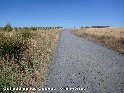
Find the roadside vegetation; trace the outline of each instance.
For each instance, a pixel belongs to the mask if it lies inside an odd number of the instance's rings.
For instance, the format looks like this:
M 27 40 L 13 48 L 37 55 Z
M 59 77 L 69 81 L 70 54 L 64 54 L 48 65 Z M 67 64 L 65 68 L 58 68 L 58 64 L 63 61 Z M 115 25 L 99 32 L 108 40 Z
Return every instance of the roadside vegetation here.
M 18 93 L 19 91 L 4 90 L 4 88 L 14 88 L 18 87 L 25 88 L 31 88 L 29 87 L 35 88 L 40 87 L 45 78 L 46 73 L 48 68 L 48 66 L 54 53 L 55 47 L 58 40 L 59 34 L 62 30 L 62 29 L 55 27 L 57 28 L 35 27 L 25 27 L 21 28 L 17 27 L 11 27 L 10 23 L 9 25 L 8 23 L 5 27 L 1 27 L 0 30 L 0 93 Z M 28 91 L 24 91 L 27 93 L 28 93 Z M 32 92 L 34 91 L 30 91 L 30 93 Z
M 94 28 L 92 27 L 90 28 L 83 28 L 74 30 L 73 32 L 77 35 L 81 37 L 84 37 L 88 39 L 97 43 L 99 43 L 108 47 L 109 48 L 110 48 L 123 54 L 124 54 L 124 28 L 120 28 L 108 27 L 103 28 L 105 27 L 100 28 L 102 27 L 98 28 L 94 27 Z

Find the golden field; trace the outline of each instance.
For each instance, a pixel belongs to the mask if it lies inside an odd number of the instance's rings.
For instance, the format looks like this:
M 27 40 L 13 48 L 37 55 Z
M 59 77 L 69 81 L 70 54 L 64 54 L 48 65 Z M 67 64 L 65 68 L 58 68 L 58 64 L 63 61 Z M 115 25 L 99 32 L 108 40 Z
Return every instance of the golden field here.
M 109 48 L 110 48 L 123 54 L 124 52 L 124 27 L 110 27 L 106 28 L 87 28 L 77 29 L 73 31 L 75 34 L 79 36 L 88 38 L 88 39 L 97 43 L 99 43 L 108 47 Z

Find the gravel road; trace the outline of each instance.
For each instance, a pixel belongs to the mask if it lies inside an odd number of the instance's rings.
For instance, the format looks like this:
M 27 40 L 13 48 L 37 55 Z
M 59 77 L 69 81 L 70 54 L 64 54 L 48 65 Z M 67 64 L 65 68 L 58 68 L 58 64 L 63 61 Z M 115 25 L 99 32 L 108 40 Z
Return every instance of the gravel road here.
M 49 90 L 43 90 L 39 92 L 42 93 L 124 93 L 124 55 L 120 55 L 120 54 L 107 48 L 94 43 L 83 38 L 77 36 L 71 33 L 71 31 L 67 30 L 66 30 L 61 33 L 60 40 L 57 47 L 55 55 L 49 67 L 47 78 L 45 82 L 44 83 L 44 87 L 43 85 L 42 89 L 47 88 L 52 88 Z

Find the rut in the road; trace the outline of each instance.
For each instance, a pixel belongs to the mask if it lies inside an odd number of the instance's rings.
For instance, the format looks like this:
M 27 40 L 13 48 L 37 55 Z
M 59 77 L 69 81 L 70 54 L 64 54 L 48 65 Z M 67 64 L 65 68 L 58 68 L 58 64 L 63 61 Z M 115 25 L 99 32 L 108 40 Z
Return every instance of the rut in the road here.
M 57 48 L 56 53 L 52 62 L 49 67 L 48 75 L 43 87 L 57 88 L 55 89 L 57 90 L 43 90 L 39 92 L 41 93 L 124 93 L 124 56 L 117 53 L 111 50 L 94 43 L 83 38 L 78 37 L 74 35 L 69 31 L 66 30 L 61 33 L 61 34 L 59 43 Z M 81 88 L 79 89 L 83 88 L 83 90 L 75 90 Z M 74 89 L 70 90 L 68 90 L 72 88 Z

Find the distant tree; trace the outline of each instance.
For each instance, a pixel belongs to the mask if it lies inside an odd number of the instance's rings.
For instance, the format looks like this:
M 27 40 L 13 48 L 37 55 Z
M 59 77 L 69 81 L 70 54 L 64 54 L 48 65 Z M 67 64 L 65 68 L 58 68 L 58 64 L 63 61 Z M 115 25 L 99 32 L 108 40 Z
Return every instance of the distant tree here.
M 82 30 L 84 27 L 81 27 Z
M 28 27 L 23 27 L 24 32 L 25 31 L 29 31 L 31 29 Z
M 106 28 L 111 26 L 90 26 L 93 28 Z
M 13 30 L 12 26 L 9 24 L 8 24 L 4 27 L 4 31 L 5 31 L 9 32 Z
M 37 29 L 37 27 L 30 27 L 31 30 L 36 31 Z
M 87 25 L 85 28 L 89 28 Z

